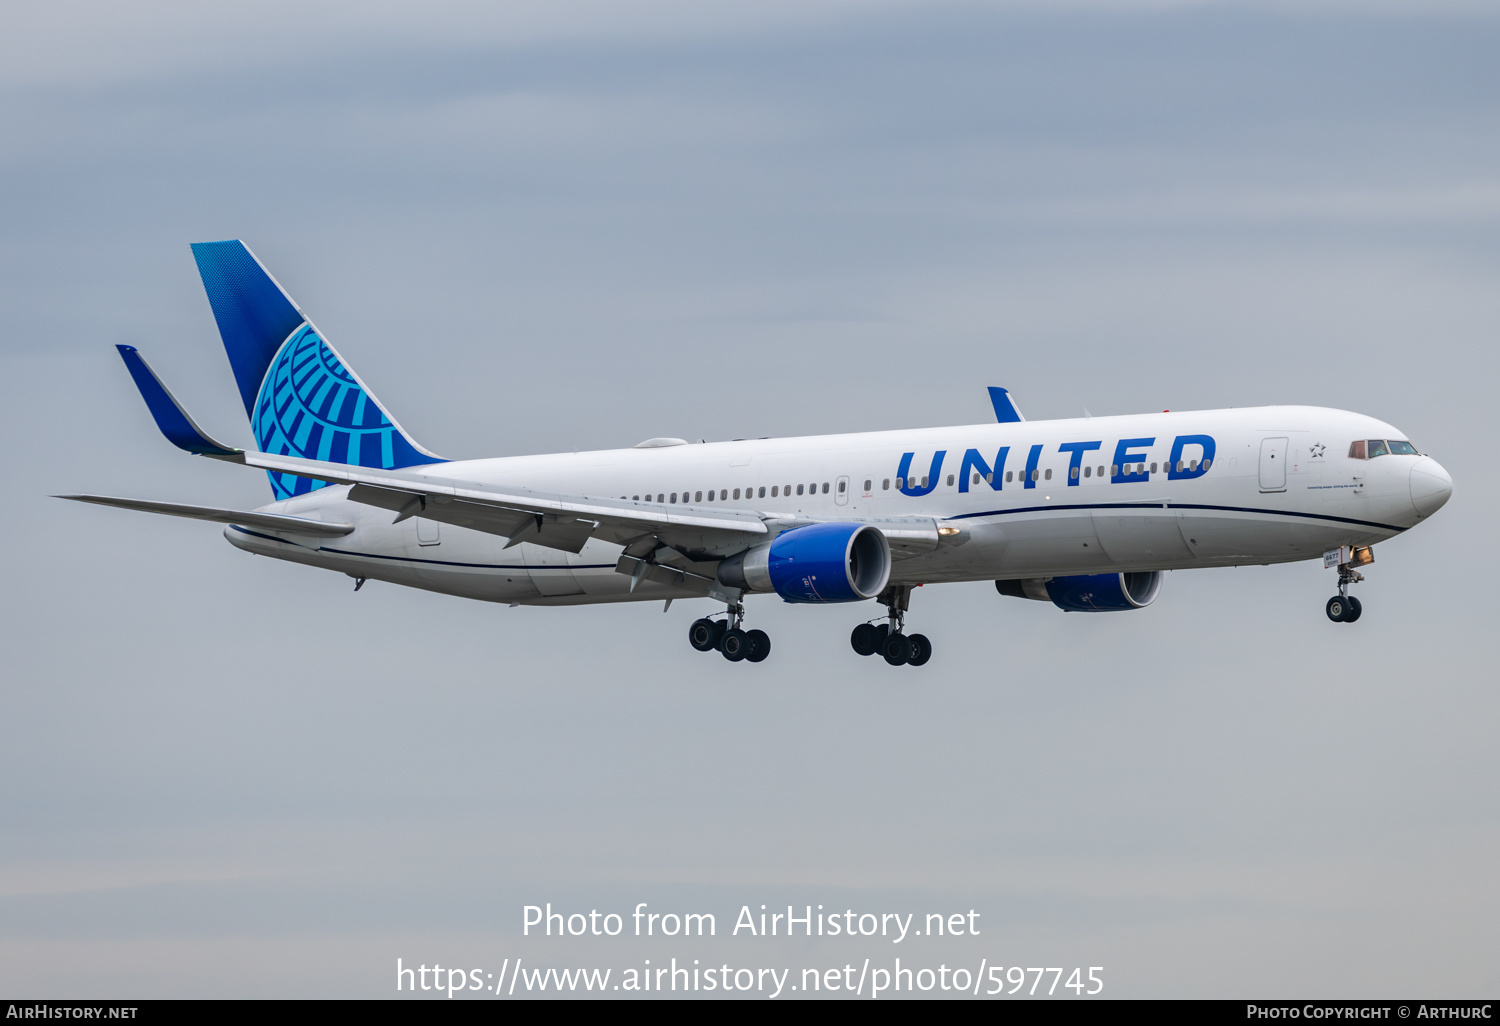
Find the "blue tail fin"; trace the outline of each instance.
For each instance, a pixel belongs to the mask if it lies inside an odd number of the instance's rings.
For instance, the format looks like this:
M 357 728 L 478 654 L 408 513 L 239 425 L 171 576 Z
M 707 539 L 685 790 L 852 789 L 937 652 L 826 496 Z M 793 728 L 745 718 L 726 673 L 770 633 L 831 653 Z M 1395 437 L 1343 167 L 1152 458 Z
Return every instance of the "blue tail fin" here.
M 260 451 L 388 470 L 444 461 L 412 441 L 240 240 L 228 240 L 191 245 Z M 279 500 L 326 486 L 323 482 L 270 473 L 272 489 Z

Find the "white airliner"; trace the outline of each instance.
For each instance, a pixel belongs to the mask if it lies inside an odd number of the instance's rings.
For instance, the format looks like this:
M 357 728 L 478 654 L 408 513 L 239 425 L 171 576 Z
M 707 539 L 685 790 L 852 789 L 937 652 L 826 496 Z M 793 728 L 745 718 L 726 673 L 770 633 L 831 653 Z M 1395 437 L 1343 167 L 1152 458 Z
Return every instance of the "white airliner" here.
M 1166 570 L 1321 559 L 1338 573 L 1338 593 L 1325 607 L 1333 622 L 1357 621 L 1362 607 L 1347 591 L 1373 557 L 1369 548 L 1432 516 L 1451 495 L 1451 477 L 1392 425 L 1361 414 L 1316 407 L 1283 406 L 1025 422 L 1003 388 L 990 388 L 997 422 L 953 427 L 706 443 L 658 437 L 618 450 L 458 461 L 445 461 L 414 442 L 243 244 L 234 240 L 192 246 L 259 451 L 224 446 L 201 431 L 131 346 L 118 347 L 156 422 L 170 441 L 189 452 L 267 471 L 276 501 L 251 512 L 90 495 L 64 498 L 225 523 L 225 538 L 245 551 L 346 573 L 360 586 L 372 579 L 486 601 L 538 605 L 709 598 L 726 612 L 692 622 L 689 643 L 733 661 L 766 659 L 771 645 L 764 631 L 743 629 L 744 595 L 773 594 L 793 603 L 879 602 L 887 614 L 854 626 L 850 644 L 861 655 L 881 654 L 891 665 L 922 665 L 933 652 L 927 637 L 903 630 L 914 586 L 991 579 L 1002 595 L 1048 601 L 1069 611 L 1139 610 L 1156 599 Z

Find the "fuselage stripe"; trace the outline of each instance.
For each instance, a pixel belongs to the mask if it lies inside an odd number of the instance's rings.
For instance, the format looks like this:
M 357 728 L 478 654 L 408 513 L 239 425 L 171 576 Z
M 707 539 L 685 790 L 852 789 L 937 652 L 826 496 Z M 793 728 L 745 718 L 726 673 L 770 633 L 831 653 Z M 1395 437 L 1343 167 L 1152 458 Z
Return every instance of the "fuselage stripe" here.
M 1351 518 L 1306 512 L 1220 505 L 1152 502 L 1135 502 L 1131 503 L 1057 504 L 951 515 L 943 519 L 953 520 L 1039 512 L 1077 510 L 1146 509 L 1176 509 L 1205 510 L 1295 517 L 1329 521 L 1376 528 L 1401 533 L 1408 528 Z
M 496 564 L 470 563 L 351 551 L 325 547 L 321 547 L 320 551 L 341 555 L 367 558 L 455 567 L 523 571 L 527 572 L 542 571 L 566 571 L 600 569 L 613 570 L 617 564 L 578 564 L 562 566 L 534 566 L 522 564 Z

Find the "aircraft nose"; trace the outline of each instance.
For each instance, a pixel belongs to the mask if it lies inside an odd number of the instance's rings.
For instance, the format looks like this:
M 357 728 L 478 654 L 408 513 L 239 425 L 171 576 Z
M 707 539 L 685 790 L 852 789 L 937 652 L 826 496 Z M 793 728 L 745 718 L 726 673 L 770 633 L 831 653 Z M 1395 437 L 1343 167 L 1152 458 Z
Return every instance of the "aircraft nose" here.
M 1452 493 L 1452 479 L 1446 470 L 1436 461 L 1427 456 L 1413 464 L 1410 474 L 1410 491 L 1412 502 L 1419 515 L 1424 518 L 1431 516 L 1448 501 Z

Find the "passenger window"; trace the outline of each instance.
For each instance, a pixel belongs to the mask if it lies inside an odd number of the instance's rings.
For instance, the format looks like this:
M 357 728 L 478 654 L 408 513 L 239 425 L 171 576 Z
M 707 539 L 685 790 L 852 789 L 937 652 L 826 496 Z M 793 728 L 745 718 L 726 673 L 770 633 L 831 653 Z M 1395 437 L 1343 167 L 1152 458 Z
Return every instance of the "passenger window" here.
M 867 479 L 864 481 L 863 490 L 868 493 L 872 491 L 872 480 Z
M 758 497 L 764 498 L 766 495 L 766 490 L 764 486 L 761 486 L 758 491 Z
M 789 484 L 783 487 L 783 491 L 784 495 L 790 497 L 792 494 L 792 486 Z
M 883 479 L 882 490 L 889 490 L 890 484 L 890 479 Z M 899 485 L 899 478 L 898 480 L 898 487 Z
M 1389 444 L 1391 454 L 1414 455 L 1420 455 L 1418 451 L 1409 441 L 1391 440 Z
M 1047 468 L 1044 473 L 1044 477 L 1047 481 L 1052 479 L 1052 473 L 1053 473 L 1051 468 Z
M 974 472 L 972 476 L 971 485 L 977 485 L 980 480 L 980 476 L 978 472 Z
M 632 495 L 632 499 L 636 501 L 639 501 L 640 497 L 638 494 L 633 496 Z
M 797 489 L 797 494 L 800 495 L 802 494 L 802 486 L 798 484 Z
M 1382 455 L 1388 455 L 1389 451 L 1384 440 L 1376 439 L 1367 441 L 1369 459 Z
M 821 487 L 821 492 L 824 494 L 828 494 L 830 490 L 830 486 L 828 482 L 824 482 Z M 840 490 L 842 491 L 842 485 Z
M 1212 463 L 1212 459 L 1204 459 L 1202 462 L 1202 470 L 1207 471 Z
M 1092 467 L 1083 467 L 1083 475 L 1086 479 L 1092 476 Z
M 1005 476 L 1005 482 L 1011 482 L 1013 479 L 1014 471 L 1006 471 Z
M 921 479 L 921 487 L 925 489 L 929 487 L 928 483 L 929 479 L 927 475 L 924 475 Z
M 985 479 L 986 483 L 993 483 L 994 477 L 994 473 L 990 473 L 985 475 Z
M 741 496 L 741 489 L 737 488 L 733 490 L 733 499 L 739 500 Z
M 1119 465 L 1111 465 L 1111 477 L 1119 476 Z
M 1071 467 L 1070 470 L 1070 478 L 1074 480 L 1078 479 L 1080 475 L 1080 471 L 1078 467 Z
M 771 491 L 772 497 L 777 497 L 779 493 L 779 486 L 772 486 Z
M 895 479 L 896 488 L 901 489 L 905 487 L 903 483 L 904 479 L 900 477 Z
M 1185 465 L 1183 461 L 1179 460 L 1176 464 L 1176 471 L 1179 473 L 1183 472 L 1185 468 Z
M 845 492 L 846 488 L 846 482 L 841 479 L 838 483 L 838 492 L 841 494 Z
M 1150 466 L 1150 472 L 1154 474 L 1158 472 L 1158 464 L 1154 462 Z
M 1033 469 L 1030 476 L 1032 481 L 1035 482 L 1039 479 L 1039 471 L 1037 470 Z
M 1196 472 L 1198 468 L 1198 460 L 1195 459 L 1190 462 L 1190 470 Z
M 1348 455 L 1349 458 L 1362 460 L 1367 458 L 1366 447 L 1366 442 L 1363 440 L 1358 440 L 1351 443 Z
M 947 476 L 947 486 L 952 487 L 955 482 L 955 475 L 951 474 Z
M 695 494 L 694 502 L 702 502 L 702 492 L 700 491 Z
M 677 502 L 677 493 L 671 493 L 670 501 L 673 505 Z

